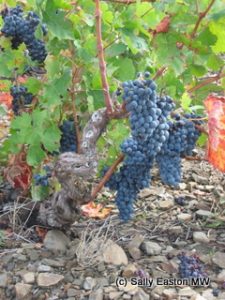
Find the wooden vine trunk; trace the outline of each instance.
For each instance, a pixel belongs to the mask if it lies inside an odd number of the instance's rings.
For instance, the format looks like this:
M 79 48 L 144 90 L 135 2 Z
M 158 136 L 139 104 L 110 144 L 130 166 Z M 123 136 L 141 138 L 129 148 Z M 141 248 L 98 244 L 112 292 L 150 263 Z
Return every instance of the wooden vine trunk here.
M 38 218 L 43 225 L 60 228 L 62 227 L 71 225 L 75 221 L 81 205 L 85 204 L 91 201 L 91 196 L 94 176 L 96 175 L 98 162 L 96 147 L 96 142 L 106 127 L 108 120 L 106 109 L 104 108 L 94 112 L 84 129 L 81 144 L 81 152 L 80 154 L 68 152 L 61 154 L 55 164 L 53 172 L 59 181 L 62 188 L 59 192 L 55 192 L 50 199 L 43 202 L 40 206 Z

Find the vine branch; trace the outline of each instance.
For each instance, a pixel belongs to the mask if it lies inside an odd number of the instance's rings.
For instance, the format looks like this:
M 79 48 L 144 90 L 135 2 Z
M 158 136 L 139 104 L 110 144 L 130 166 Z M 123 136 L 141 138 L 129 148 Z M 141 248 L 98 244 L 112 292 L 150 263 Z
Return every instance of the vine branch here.
M 133 4 L 134 4 L 138 1 L 134 0 L 104 0 L 102 1 L 109 2 L 120 4 L 128 4 L 126 5 Z M 146 2 L 153 3 L 157 1 L 155 0 L 142 0 L 139 2 Z
M 222 74 L 219 74 L 213 77 L 210 77 L 201 82 L 195 86 L 187 90 L 188 93 L 191 93 L 203 87 L 204 86 L 205 86 L 222 78 L 225 77 L 225 73 L 220 73 Z
M 91 197 L 92 202 L 96 197 L 97 195 L 101 190 L 105 184 L 109 179 L 115 171 L 117 167 L 124 159 L 125 155 L 123 154 L 122 153 L 112 165 L 106 173 L 99 183 L 93 191 Z
M 101 79 L 102 83 L 104 96 L 106 108 L 107 108 L 107 112 L 110 116 L 113 110 L 112 107 L 112 103 L 109 91 L 109 87 L 107 79 L 106 70 L 106 64 L 104 58 L 104 51 L 102 39 L 102 34 L 101 17 L 100 0 L 95 0 L 96 8 L 95 12 L 96 20 L 96 29 L 97 43 L 97 47 L 99 62 L 99 66 L 101 75 Z
M 216 0 L 211 0 L 209 4 L 205 10 L 205 11 L 199 13 L 199 17 L 198 18 L 194 28 L 190 36 L 192 37 L 190 38 L 194 38 L 197 32 L 199 26 L 202 20 L 207 14 L 211 8 L 215 1 Z

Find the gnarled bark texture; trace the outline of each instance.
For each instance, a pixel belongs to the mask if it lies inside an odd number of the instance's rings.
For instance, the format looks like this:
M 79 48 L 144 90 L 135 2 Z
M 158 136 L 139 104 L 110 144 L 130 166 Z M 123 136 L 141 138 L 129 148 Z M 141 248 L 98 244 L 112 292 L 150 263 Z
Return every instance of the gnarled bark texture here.
M 84 129 L 81 144 L 81 154 L 71 152 L 67 152 L 60 155 L 54 166 L 54 174 L 60 182 L 62 189 L 59 191 L 54 193 L 52 197 L 41 204 L 38 217 L 42 224 L 53 227 L 59 228 L 71 225 L 75 221 L 81 205 L 87 203 L 91 200 L 91 196 L 93 179 L 97 171 L 98 159 L 96 149 L 96 142 L 106 127 L 108 120 L 106 109 L 104 108 L 94 112 Z

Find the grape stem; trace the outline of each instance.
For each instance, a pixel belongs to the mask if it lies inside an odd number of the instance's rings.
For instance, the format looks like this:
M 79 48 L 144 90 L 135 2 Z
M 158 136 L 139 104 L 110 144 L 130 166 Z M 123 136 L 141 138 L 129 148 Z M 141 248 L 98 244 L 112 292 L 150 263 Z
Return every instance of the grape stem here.
M 120 155 L 117 159 L 112 165 L 106 173 L 99 183 L 93 191 L 91 196 L 91 200 L 89 201 L 93 201 L 96 197 L 97 195 L 101 190 L 105 184 L 109 179 L 115 171 L 118 165 L 123 161 L 125 156 L 124 154 L 120 154 Z
M 95 0 L 96 10 L 95 9 L 96 25 L 97 47 L 100 71 L 102 84 L 105 102 L 105 103 L 107 110 L 108 115 L 112 114 L 113 109 L 112 107 L 112 103 L 109 91 L 109 87 L 107 79 L 106 70 L 106 65 L 104 57 L 104 51 L 102 39 L 102 34 L 101 17 L 100 0 Z
M 209 4 L 205 10 L 205 11 L 199 13 L 199 15 L 197 21 L 193 30 L 190 36 L 192 38 L 194 38 L 196 34 L 200 24 L 202 20 L 207 14 L 213 5 L 215 1 L 216 0 L 211 0 Z
M 160 68 L 156 73 L 152 79 L 154 80 L 163 75 L 164 71 L 168 68 L 165 66 L 164 66 Z

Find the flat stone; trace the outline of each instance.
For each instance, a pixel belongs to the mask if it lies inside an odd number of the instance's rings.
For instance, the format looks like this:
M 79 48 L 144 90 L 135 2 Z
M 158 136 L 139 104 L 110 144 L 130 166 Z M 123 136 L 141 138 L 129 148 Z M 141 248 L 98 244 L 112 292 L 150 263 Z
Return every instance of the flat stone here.
M 89 296 L 89 300 L 103 300 L 103 290 L 101 289 L 97 289 L 96 291 L 92 291 Z
M 207 300 L 216 300 L 221 299 L 219 298 L 214 296 L 213 294 L 213 290 L 212 288 L 208 288 L 208 289 L 205 290 L 205 288 L 202 292 L 202 297 L 203 297 Z M 225 298 L 221 298 L 223 299 L 225 299 Z M 220 296 L 220 293 L 219 294 Z
M 174 199 L 167 199 L 165 200 L 160 200 L 159 203 L 159 207 L 164 210 L 166 210 L 172 208 L 174 205 Z
M 37 271 L 40 272 L 49 272 L 53 269 L 51 267 L 47 265 L 41 265 L 43 264 L 39 265 Z
M 183 296 L 188 297 L 192 297 L 197 294 L 192 288 L 188 287 L 183 287 L 185 288 L 181 288 L 178 292 L 178 293 L 180 297 Z
M 180 183 L 179 186 L 180 190 L 186 190 L 187 188 L 187 184 L 185 183 Z
M 159 255 L 161 253 L 162 249 L 162 248 L 158 243 L 150 241 L 144 241 L 141 245 L 141 249 L 148 255 Z
M 170 228 L 168 228 L 168 230 L 169 232 L 174 234 L 177 235 L 181 234 L 183 231 L 183 230 L 182 226 L 178 225 L 179 226 L 174 226 Z
M 135 295 L 138 291 L 138 286 L 134 285 L 129 281 L 128 281 L 126 285 L 127 286 L 120 286 L 118 287 L 120 291 L 122 291 L 130 294 L 131 295 Z
M 68 297 L 72 297 L 77 296 L 77 290 L 72 288 L 69 288 L 67 291 L 67 295 Z
M 140 259 L 140 258 L 142 254 L 140 249 L 138 248 L 134 248 L 136 247 L 132 248 L 128 248 L 129 253 L 133 259 L 137 260 Z
M 190 299 L 197 300 L 209 300 L 211 299 L 207 299 L 199 294 L 197 294 L 191 297 L 193 298 Z
M 163 292 L 163 294 L 166 298 L 168 300 L 172 300 L 177 298 L 178 297 L 177 292 L 175 288 L 168 288 L 170 289 L 165 289 Z
M 39 275 L 38 273 L 37 282 L 38 286 L 43 287 L 47 287 L 51 286 L 56 285 L 64 279 L 64 276 L 62 275 L 51 273 L 40 273 Z
M 27 284 L 30 284 L 35 282 L 35 273 L 33 272 L 26 272 L 28 273 L 24 273 L 22 276 L 23 281 Z
M 206 234 L 205 233 L 200 231 L 197 231 L 193 233 L 193 238 L 195 242 L 204 243 L 209 243 L 210 241 Z
M 200 209 L 196 211 L 196 215 L 199 217 L 203 217 L 206 218 L 214 216 L 213 215 L 213 213 L 209 211 Z
M 220 267 L 221 268 L 225 269 L 225 253 L 221 252 L 217 252 L 213 255 L 212 259 L 213 263 L 214 263 Z
M 68 237 L 62 232 L 58 230 L 52 230 L 48 231 L 45 237 L 43 242 L 45 247 L 50 250 L 57 251 L 62 251 L 62 252 L 66 251 L 67 247 L 68 246 L 70 241 Z
M 143 289 L 139 288 L 138 292 L 133 296 L 132 300 L 149 300 L 151 299 L 149 294 L 145 293 L 145 291 Z
M 2 273 L 1 275 L 0 273 L 0 287 L 4 288 L 5 287 L 8 285 L 8 275 L 6 273 Z
M 128 259 L 126 254 L 122 248 L 111 240 L 108 240 L 105 248 L 103 252 L 103 256 L 102 257 L 105 263 L 116 265 L 127 265 L 128 263 Z
M 44 258 L 42 261 L 43 265 L 47 265 L 53 267 L 64 267 L 65 265 L 66 264 L 64 259 L 54 259 Z
M 177 217 L 180 222 L 188 222 L 192 220 L 192 215 L 187 213 L 180 213 Z
M 86 277 L 83 283 L 83 288 L 86 290 L 91 290 L 95 287 L 96 283 L 96 279 L 91 277 Z
M 133 264 L 128 264 L 124 269 L 122 273 L 123 277 L 129 278 L 134 277 L 136 270 L 137 272 L 137 267 Z
M 16 299 L 18 300 L 22 300 L 27 297 L 30 293 L 32 288 L 32 285 L 23 283 L 16 283 L 15 285 L 16 295 Z
M 121 299 L 121 297 L 123 293 L 124 292 L 113 291 L 115 292 L 110 292 L 108 296 L 110 300 L 117 300 Z
M 139 248 L 141 244 L 144 240 L 144 236 L 140 234 L 136 234 L 138 235 L 134 235 L 136 236 L 129 242 L 127 247 L 129 248 L 127 249 L 132 248 Z
M 218 274 L 217 279 L 217 281 L 220 282 L 225 282 L 225 270 L 223 270 Z

